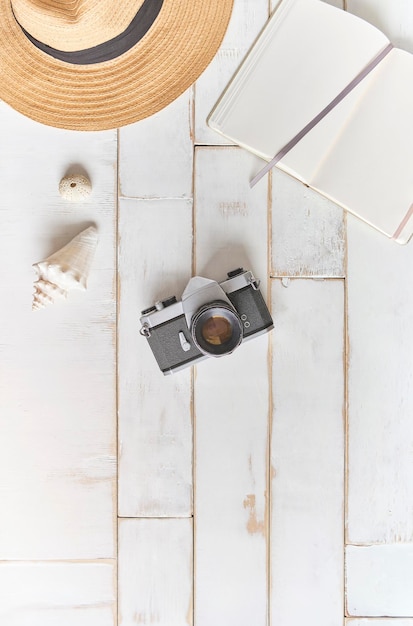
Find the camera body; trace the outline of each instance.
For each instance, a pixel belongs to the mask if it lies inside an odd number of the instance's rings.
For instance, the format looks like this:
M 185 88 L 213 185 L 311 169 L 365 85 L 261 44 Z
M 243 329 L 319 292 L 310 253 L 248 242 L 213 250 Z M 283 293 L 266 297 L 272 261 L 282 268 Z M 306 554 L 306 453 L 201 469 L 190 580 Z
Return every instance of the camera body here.
M 193 277 L 187 284 L 180 301 L 174 296 L 165 299 L 142 311 L 140 333 L 146 337 L 161 370 L 165 374 L 171 374 L 208 357 L 217 357 L 232 353 L 241 343 L 272 329 L 273 321 L 259 288 L 259 283 L 255 278 L 251 271 L 238 268 L 227 273 L 227 279 L 221 283 L 198 276 Z

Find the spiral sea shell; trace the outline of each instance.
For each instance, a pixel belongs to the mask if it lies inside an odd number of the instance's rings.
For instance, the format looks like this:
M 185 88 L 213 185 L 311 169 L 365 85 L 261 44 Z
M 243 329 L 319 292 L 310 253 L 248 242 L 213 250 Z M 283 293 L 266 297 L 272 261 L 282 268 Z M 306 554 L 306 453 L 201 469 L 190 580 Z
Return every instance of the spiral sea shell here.
M 54 302 L 57 297 L 66 297 L 71 289 L 86 290 L 88 275 L 98 241 L 97 229 L 92 225 L 80 233 L 62 248 L 44 260 L 33 265 L 39 278 L 34 284 L 35 290 L 32 308 L 36 310 Z

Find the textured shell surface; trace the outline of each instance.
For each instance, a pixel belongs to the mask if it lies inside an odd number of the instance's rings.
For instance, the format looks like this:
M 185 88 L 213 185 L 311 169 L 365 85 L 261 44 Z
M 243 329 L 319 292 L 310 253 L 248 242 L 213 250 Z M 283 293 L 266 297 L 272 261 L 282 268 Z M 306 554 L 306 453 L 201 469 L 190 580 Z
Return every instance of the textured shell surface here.
M 91 194 L 92 188 L 90 180 L 84 174 L 69 174 L 62 178 L 59 184 L 59 194 L 65 199 L 72 202 L 79 202 L 87 198 Z
M 33 309 L 39 309 L 53 302 L 59 297 L 66 297 L 68 292 L 74 289 L 85 290 L 87 286 L 87 280 L 98 241 L 97 229 L 92 225 L 80 233 L 62 248 L 45 259 L 33 265 L 37 273 L 38 280 L 34 283 L 35 291 L 33 298 Z
M 39 280 L 35 282 L 35 293 L 33 298 L 33 302 L 32 306 L 33 310 L 43 308 L 48 304 L 52 304 L 58 297 L 63 298 L 67 297 L 67 291 L 60 288 L 56 285 L 43 279 L 39 279 Z

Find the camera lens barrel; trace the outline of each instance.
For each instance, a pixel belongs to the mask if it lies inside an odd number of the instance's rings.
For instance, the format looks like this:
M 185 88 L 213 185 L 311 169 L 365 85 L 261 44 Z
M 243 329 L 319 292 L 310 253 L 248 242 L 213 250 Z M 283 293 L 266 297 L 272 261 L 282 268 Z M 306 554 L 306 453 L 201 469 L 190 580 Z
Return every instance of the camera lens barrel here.
M 223 301 L 215 301 L 201 306 L 193 317 L 191 323 L 191 332 L 195 344 L 201 352 L 209 356 L 220 356 L 231 353 L 241 344 L 243 337 L 243 325 L 236 311 L 230 305 Z

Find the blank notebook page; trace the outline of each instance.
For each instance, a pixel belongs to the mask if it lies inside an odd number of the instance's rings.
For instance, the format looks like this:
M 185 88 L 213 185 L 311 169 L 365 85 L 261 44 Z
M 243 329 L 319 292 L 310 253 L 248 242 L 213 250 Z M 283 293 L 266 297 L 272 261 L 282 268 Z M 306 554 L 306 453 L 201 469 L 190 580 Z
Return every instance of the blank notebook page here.
M 270 19 L 255 45 L 209 118 L 209 125 L 242 146 L 269 160 L 330 102 L 388 43 L 388 39 L 378 30 L 357 17 L 326 4 L 320 0 L 284 0 Z M 310 150 L 307 166 L 311 173 L 314 165 L 314 151 Z M 321 154 L 325 152 L 327 146 L 319 146 Z M 300 167 L 305 166 L 305 159 L 300 158 Z M 305 177 L 305 171 L 298 172 Z
M 328 195 L 377 228 L 392 236 L 400 225 L 413 203 L 413 55 L 394 48 L 375 71 L 367 90 L 310 184 Z

